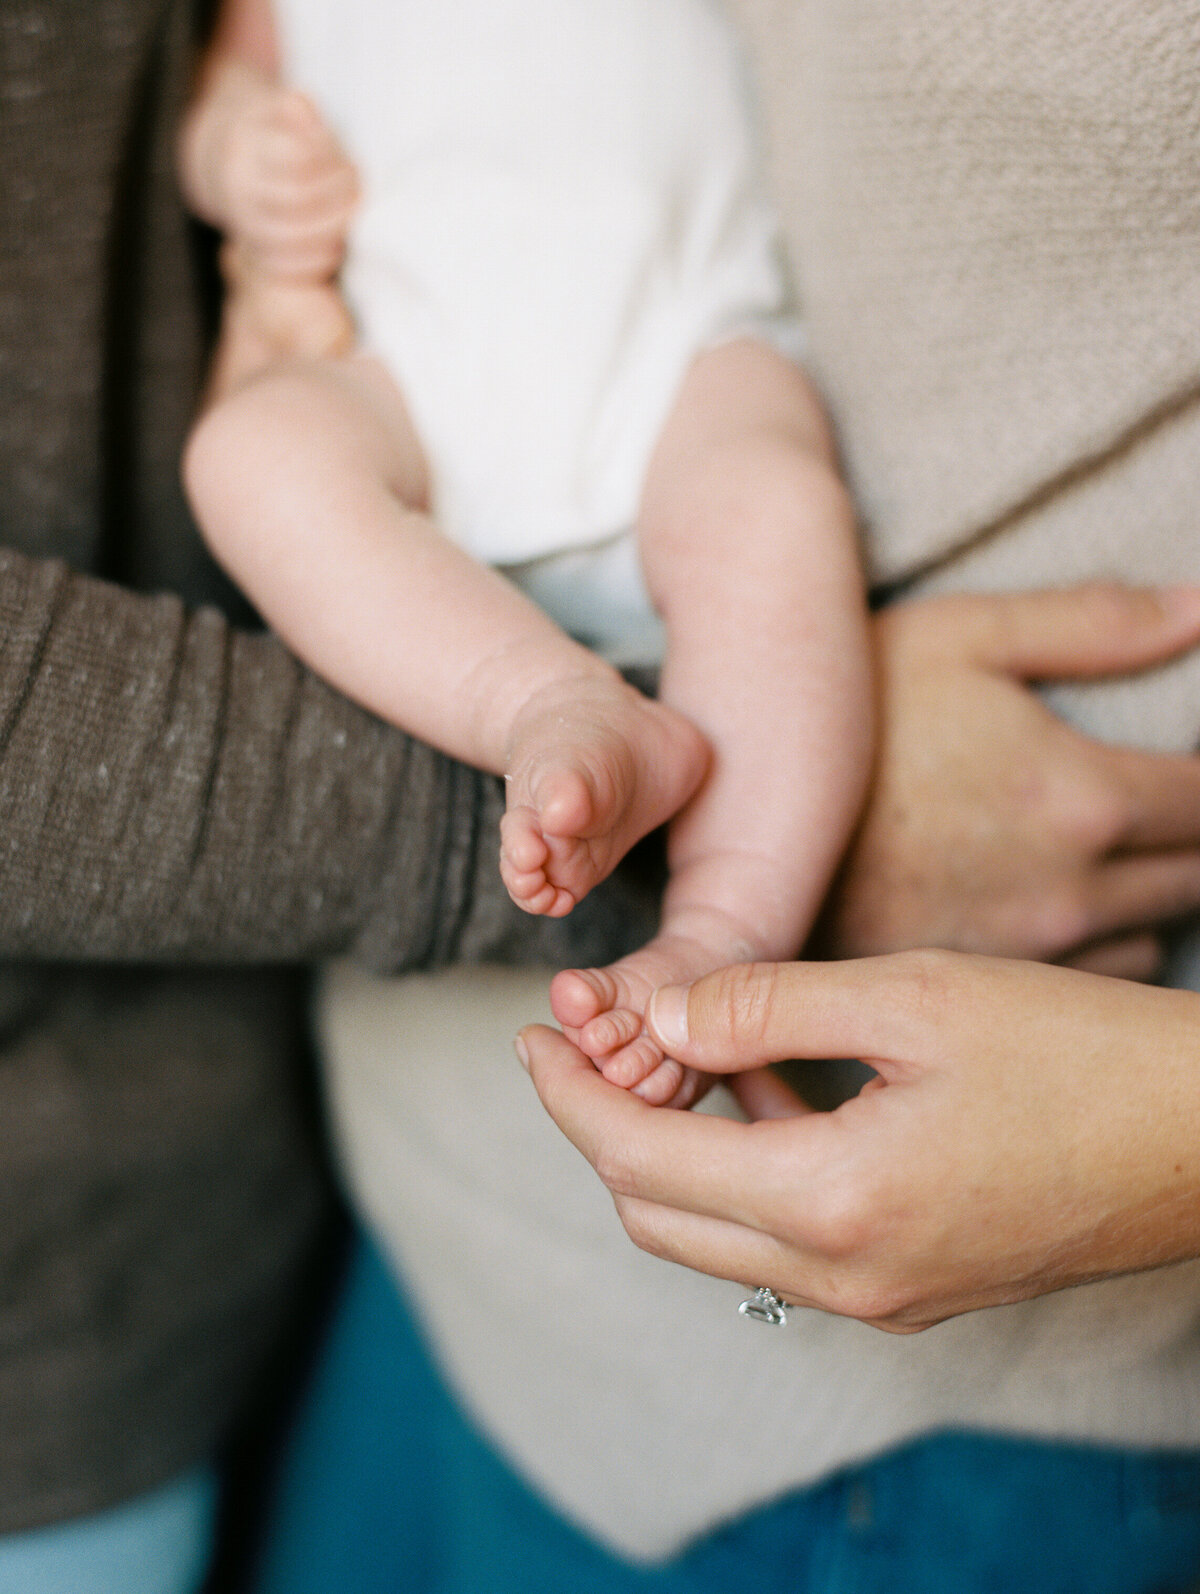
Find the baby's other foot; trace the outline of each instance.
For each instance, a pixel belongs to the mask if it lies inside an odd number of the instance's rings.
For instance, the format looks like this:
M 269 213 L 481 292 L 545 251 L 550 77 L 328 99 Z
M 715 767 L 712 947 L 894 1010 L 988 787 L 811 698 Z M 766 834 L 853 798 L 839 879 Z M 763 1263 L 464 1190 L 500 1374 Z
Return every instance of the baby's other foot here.
M 755 954 L 737 935 L 692 936 L 665 931 L 640 950 L 606 968 L 561 971 L 552 982 L 550 994 L 552 1012 L 565 1031 L 610 1082 L 629 1089 L 653 1105 L 687 1106 L 699 1098 L 713 1081 L 667 1056 L 645 1031 L 642 1016 L 651 993 L 661 985 L 687 983 L 730 963 L 746 961 Z
M 210 380 L 209 400 L 219 399 L 272 366 L 291 359 L 332 359 L 348 355 L 355 345 L 355 329 L 344 300 L 333 281 L 297 281 L 264 274 L 249 267 L 240 252 L 228 245 L 221 256 L 227 291 L 223 306 L 220 338 Z
M 700 733 L 678 713 L 641 695 L 615 675 L 566 683 L 539 692 L 518 717 L 511 740 L 508 767 L 508 810 L 501 824 L 501 874 L 513 901 L 531 913 L 562 917 L 611 872 L 638 840 L 674 815 L 693 794 L 708 768 L 708 747 Z

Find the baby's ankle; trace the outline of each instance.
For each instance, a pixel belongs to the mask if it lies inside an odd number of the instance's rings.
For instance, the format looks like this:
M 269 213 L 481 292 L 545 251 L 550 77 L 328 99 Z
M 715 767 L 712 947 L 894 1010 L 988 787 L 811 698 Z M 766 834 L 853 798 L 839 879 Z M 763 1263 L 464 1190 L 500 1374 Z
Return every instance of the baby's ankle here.
M 783 863 L 752 852 L 717 852 L 691 860 L 686 868 L 674 870 L 664 899 L 662 931 L 710 948 L 721 964 L 787 960 L 797 955 L 807 932 L 798 889 L 791 889 L 792 873 Z
M 637 696 L 618 673 L 601 659 L 584 651 L 582 660 L 549 666 L 532 657 L 523 672 L 512 671 L 513 676 L 524 675 L 502 690 L 504 701 L 496 705 L 498 723 L 507 725 L 508 765 L 531 743 L 546 737 L 560 741 L 565 736 L 577 741 L 586 740 L 589 724 L 603 724 L 606 730 L 611 721 L 623 719 L 633 708 L 628 700 Z

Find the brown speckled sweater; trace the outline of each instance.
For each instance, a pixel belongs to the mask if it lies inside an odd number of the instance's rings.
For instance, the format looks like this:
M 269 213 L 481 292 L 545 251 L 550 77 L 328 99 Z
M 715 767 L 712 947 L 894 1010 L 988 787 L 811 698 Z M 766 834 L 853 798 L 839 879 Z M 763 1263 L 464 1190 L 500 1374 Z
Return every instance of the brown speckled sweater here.
M 301 963 L 343 951 L 385 970 L 468 956 L 594 958 L 613 948 L 604 907 L 574 929 L 575 946 L 508 910 L 495 873 L 497 784 L 444 760 L 342 701 L 264 635 L 230 628 L 238 603 L 207 558 L 179 495 L 177 463 L 203 359 L 193 245 L 172 181 L 171 132 L 189 71 L 191 16 L 171 0 L 2 0 L 0 13 L 0 635 L 0 1532 L 94 1509 L 153 1485 L 214 1448 L 269 1350 L 320 1207 L 320 1188 L 291 1079 L 303 1046 Z

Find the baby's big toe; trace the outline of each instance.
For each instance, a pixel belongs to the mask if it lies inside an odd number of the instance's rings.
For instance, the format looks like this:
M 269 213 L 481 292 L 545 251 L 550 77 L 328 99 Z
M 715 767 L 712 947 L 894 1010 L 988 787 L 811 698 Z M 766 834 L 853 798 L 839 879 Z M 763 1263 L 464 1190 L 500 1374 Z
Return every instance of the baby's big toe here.
M 616 999 L 616 987 L 611 975 L 600 969 L 578 970 L 563 970 L 553 978 L 550 989 L 550 1004 L 555 1018 L 562 1025 L 579 1029 L 612 1007 Z
M 580 770 L 567 767 L 560 767 L 545 772 L 537 782 L 535 797 L 541 825 L 547 835 L 567 839 L 588 836 L 595 832 L 599 818 L 592 789 Z

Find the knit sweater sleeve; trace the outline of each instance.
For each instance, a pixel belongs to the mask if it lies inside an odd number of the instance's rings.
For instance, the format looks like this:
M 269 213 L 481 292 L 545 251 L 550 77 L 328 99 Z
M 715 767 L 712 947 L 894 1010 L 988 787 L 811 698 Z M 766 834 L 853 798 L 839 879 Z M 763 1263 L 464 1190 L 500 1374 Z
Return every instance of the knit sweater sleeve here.
M 282 962 L 350 952 L 381 971 L 467 958 L 569 962 L 602 958 L 628 937 L 627 913 L 603 899 L 567 929 L 516 914 L 503 894 L 496 869 L 496 827 L 503 800 L 498 782 L 452 762 L 351 705 L 307 671 L 272 637 L 235 630 L 213 609 L 190 610 L 172 596 L 145 597 L 47 561 L 0 553 L 0 957 Z

